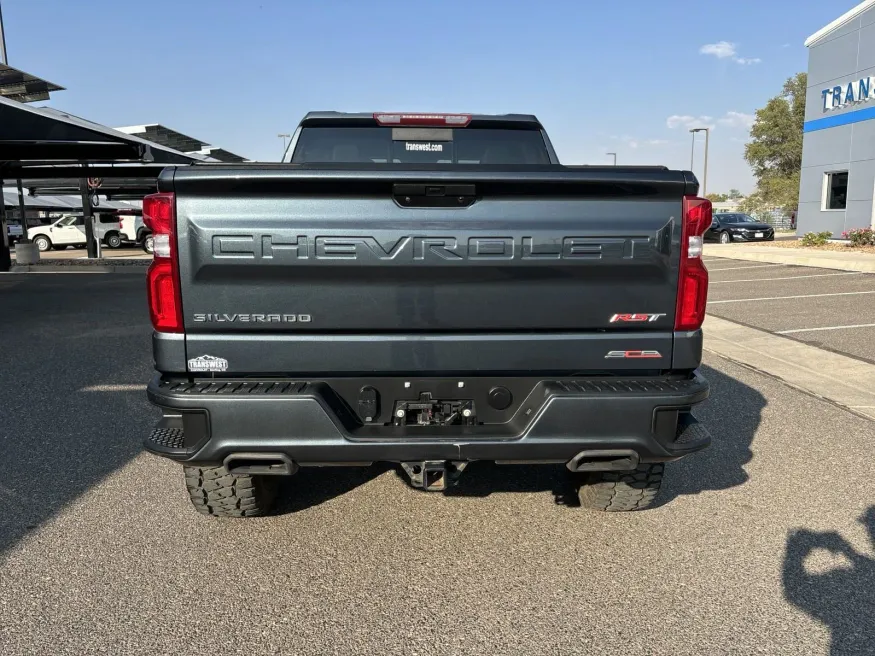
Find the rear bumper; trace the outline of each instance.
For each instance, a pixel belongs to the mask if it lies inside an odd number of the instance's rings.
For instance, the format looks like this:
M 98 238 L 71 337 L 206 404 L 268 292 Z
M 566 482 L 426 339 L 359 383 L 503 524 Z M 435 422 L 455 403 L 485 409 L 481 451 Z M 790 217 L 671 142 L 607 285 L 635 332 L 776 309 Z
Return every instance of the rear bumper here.
M 238 453 L 279 455 L 301 466 L 318 465 L 365 464 L 377 461 L 401 462 L 427 460 L 526 462 L 570 462 L 583 451 L 632 451 L 640 462 L 672 461 L 709 445 L 707 431 L 683 429 L 694 422 L 689 410 L 709 396 L 709 384 L 699 375 L 683 378 L 576 379 L 533 381 L 510 419 L 502 423 L 430 427 L 365 424 L 336 392 L 331 381 L 313 382 L 234 380 L 191 382 L 185 380 L 156 377 L 148 386 L 149 400 L 163 411 L 163 417 L 144 443 L 148 451 L 188 464 L 215 465 Z

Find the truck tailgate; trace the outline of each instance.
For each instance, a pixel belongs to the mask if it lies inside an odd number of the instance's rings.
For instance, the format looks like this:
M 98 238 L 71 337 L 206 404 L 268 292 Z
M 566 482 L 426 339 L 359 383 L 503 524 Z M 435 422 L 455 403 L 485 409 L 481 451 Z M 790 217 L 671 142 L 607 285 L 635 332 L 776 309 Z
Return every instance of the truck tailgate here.
M 682 173 L 658 169 L 629 172 L 545 167 L 543 171 L 505 171 L 315 170 L 291 166 L 236 168 L 203 166 L 176 171 L 173 181 L 162 177 L 162 189 L 175 192 L 181 292 L 188 358 L 208 355 L 228 360 L 228 371 L 268 372 L 313 371 L 348 373 L 367 371 L 520 371 L 537 359 L 539 367 L 566 371 L 641 368 L 669 368 L 672 355 L 683 195 L 696 190 Z

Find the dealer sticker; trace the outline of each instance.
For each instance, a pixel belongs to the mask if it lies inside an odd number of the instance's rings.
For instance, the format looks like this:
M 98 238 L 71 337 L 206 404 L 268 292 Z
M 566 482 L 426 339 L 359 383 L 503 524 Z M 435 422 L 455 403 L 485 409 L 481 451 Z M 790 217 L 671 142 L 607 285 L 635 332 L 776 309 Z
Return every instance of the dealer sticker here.
M 405 142 L 405 147 L 406 151 L 423 152 L 443 152 L 444 146 L 440 143 L 419 143 Z
M 192 372 L 225 372 L 228 368 L 228 360 L 210 355 L 203 355 L 188 360 L 188 369 Z

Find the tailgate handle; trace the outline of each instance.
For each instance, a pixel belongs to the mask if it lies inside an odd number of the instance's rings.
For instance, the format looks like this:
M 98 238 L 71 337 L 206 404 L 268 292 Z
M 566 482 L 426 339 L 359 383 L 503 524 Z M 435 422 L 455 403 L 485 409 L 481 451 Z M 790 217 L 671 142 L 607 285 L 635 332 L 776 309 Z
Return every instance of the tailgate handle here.
M 476 187 L 472 184 L 431 184 L 427 183 L 417 184 L 399 184 L 393 184 L 393 199 L 402 207 L 464 208 L 472 205 L 476 200 Z

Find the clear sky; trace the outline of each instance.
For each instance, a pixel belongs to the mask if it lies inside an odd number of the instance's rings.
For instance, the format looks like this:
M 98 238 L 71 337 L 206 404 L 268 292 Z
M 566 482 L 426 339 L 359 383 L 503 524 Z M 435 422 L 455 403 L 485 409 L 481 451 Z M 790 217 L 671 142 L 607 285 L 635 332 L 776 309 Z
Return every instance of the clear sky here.
M 159 123 L 253 159 L 277 160 L 283 147 L 276 134 L 291 131 L 308 110 L 374 111 L 389 110 L 536 114 L 547 128 L 563 163 L 606 163 L 608 151 L 617 151 L 620 163 L 645 163 L 690 168 L 690 125 L 713 125 L 708 191 L 751 190 L 753 181 L 742 154 L 753 112 L 779 91 L 785 79 L 808 67 L 804 39 L 857 4 L 854 0 L 805 1 L 795 0 L 625 0 L 503 0 L 210 0 L 1 0 L 10 64 L 68 88 L 55 94 L 50 105 L 110 126 Z M 697 151 L 695 168 L 701 178 L 702 150 Z

